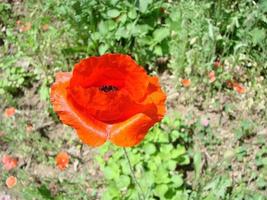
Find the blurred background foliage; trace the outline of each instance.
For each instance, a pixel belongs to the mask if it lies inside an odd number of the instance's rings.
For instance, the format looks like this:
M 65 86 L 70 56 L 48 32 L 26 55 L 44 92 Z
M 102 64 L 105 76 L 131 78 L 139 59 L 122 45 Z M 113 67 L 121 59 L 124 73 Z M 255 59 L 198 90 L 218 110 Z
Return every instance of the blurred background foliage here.
M 5 119 L 1 116 L 0 131 L 7 133 L 0 140 L 1 156 L 6 153 L 16 154 L 22 164 L 13 173 L 22 181 L 14 192 L 15 196 L 23 192 L 23 199 L 72 199 L 76 195 L 77 199 L 137 199 L 137 189 L 127 167 L 121 150 L 108 144 L 94 155 L 100 169 L 84 158 L 88 155 L 77 139 L 72 137 L 69 129 L 60 127 L 49 102 L 49 89 L 56 71 L 70 71 L 78 60 L 85 57 L 112 52 L 129 54 L 150 73 L 159 75 L 168 94 L 168 106 L 171 111 L 177 110 L 180 105 L 197 107 L 202 115 L 214 113 L 220 117 L 218 125 L 203 125 L 200 118 L 196 119 L 196 112 L 188 113 L 187 117 L 179 116 L 166 117 L 162 123 L 152 129 L 145 141 L 138 147 L 127 150 L 137 175 L 148 199 L 185 199 L 262 200 L 266 199 L 267 175 L 266 149 L 267 61 L 267 0 L 127 0 L 123 1 L 117 0 L 13 0 L 0 2 L 0 94 L 1 111 L 10 105 L 16 107 L 19 111 L 13 119 Z M 67 149 L 73 158 L 71 165 L 75 170 L 38 178 L 30 171 L 39 166 L 54 167 L 54 157 L 61 148 Z M 242 84 L 246 89 L 246 94 L 236 94 L 229 85 L 229 81 Z M 225 140 L 224 135 L 218 133 L 218 128 L 229 128 L 227 135 L 232 134 L 231 139 Z M 180 83 L 181 79 L 189 79 L 192 85 L 187 89 Z M 31 134 L 25 132 L 25 127 L 33 123 L 34 129 Z M 211 82 L 208 75 L 212 70 L 216 75 L 216 80 Z M 54 137 L 53 132 L 64 130 L 62 135 Z M 3 184 L 8 173 L 4 172 L 0 177 Z M 90 172 L 91 166 L 104 173 Z M 212 157 L 212 153 L 219 155 L 218 161 Z M 178 95 L 178 99 L 172 99 L 174 93 Z M 0 185 L 0 196 L 2 188 L 6 191 L 5 187 Z M 96 179 L 89 178 L 96 175 Z M 79 154 L 74 153 L 79 150 Z

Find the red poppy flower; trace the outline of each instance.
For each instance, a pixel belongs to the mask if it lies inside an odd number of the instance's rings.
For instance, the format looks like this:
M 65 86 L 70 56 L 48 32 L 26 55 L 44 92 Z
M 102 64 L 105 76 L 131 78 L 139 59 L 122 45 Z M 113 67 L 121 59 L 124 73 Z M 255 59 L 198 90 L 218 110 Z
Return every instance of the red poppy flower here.
M 11 117 L 15 114 L 16 110 L 14 107 L 8 107 L 10 108 L 6 108 L 4 114 L 6 117 Z
M 211 83 L 215 81 L 216 80 L 216 76 L 214 71 L 210 71 L 208 75 L 209 77 L 209 82 Z
M 246 88 L 244 86 L 237 82 L 234 82 L 233 85 L 233 89 L 240 94 L 244 94 L 246 92 Z
M 17 183 L 17 178 L 13 176 L 9 176 L 6 180 L 6 184 L 8 188 L 10 188 L 14 187 Z
M 134 60 L 129 56 L 120 54 L 106 54 L 99 57 L 92 57 L 82 60 L 76 64 L 72 73 L 62 72 L 56 74 L 56 81 L 51 88 L 51 100 L 54 109 L 59 116 L 62 122 L 75 128 L 79 137 L 85 143 L 92 146 L 99 146 L 103 144 L 108 140 L 119 146 L 132 146 L 140 143 L 148 131 L 154 124 L 162 119 L 165 113 L 165 101 L 166 97 L 164 93 L 161 89 L 157 77 L 148 76 L 143 68 L 136 64 Z
M 2 158 L 2 162 L 4 167 L 6 170 L 10 170 L 16 167 L 18 162 L 18 161 L 17 159 L 13 157 L 8 155 L 4 155 Z
M 189 79 L 182 79 L 181 82 L 184 88 L 185 87 L 189 87 L 191 84 L 191 80 Z
M 57 154 L 56 159 L 56 163 L 57 167 L 61 170 L 65 170 L 66 167 L 67 169 L 69 162 L 69 155 L 65 152 L 61 152 Z

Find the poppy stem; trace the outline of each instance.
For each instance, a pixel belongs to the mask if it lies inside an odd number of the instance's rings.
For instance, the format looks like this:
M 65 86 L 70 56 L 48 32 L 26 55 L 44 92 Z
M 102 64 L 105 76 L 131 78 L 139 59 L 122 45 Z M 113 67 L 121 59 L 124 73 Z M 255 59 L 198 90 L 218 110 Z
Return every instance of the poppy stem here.
M 141 196 L 140 195 L 138 191 L 139 200 L 143 199 L 143 200 L 147 199 L 146 198 L 145 194 L 141 186 L 137 180 L 137 179 L 134 172 L 133 167 L 129 158 L 126 148 L 123 148 L 124 154 L 128 162 L 131 173 L 135 183 L 137 187 L 138 187 L 141 192 Z M 141 197 L 142 196 L 142 199 Z

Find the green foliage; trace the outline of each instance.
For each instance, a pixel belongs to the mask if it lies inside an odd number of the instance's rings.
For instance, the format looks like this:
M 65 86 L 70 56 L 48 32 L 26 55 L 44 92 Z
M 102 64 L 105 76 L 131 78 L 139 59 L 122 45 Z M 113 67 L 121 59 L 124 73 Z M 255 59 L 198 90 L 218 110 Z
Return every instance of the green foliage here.
M 237 1 L 191 1 L 180 1 L 178 5 L 173 7 L 170 12 L 168 23 L 172 32 L 172 39 L 170 42 L 170 53 L 172 57 L 169 66 L 177 75 L 186 77 L 191 76 L 207 76 L 207 72 L 213 68 L 213 63 L 217 58 L 227 69 L 223 71 L 217 71 L 217 79 L 224 80 L 235 78 L 244 81 L 254 81 L 255 75 L 266 74 L 266 70 L 267 63 L 265 57 L 267 47 L 266 36 L 266 25 L 267 19 L 265 14 L 266 10 L 266 4 L 263 0 L 257 3 L 251 0 Z M 242 71 L 244 71 L 244 75 L 236 74 L 236 66 L 240 66 Z
M 66 70 L 68 67 L 68 62 L 66 57 L 61 52 L 65 44 L 63 43 L 68 41 L 66 37 L 70 38 L 67 33 L 64 32 L 66 25 L 61 25 L 62 30 L 59 30 L 56 24 L 52 24 L 53 18 L 48 16 L 54 16 L 48 6 L 55 6 L 56 2 L 52 1 L 48 1 L 43 4 L 34 4 L 28 1 L 23 4 L 29 15 L 23 16 L 17 14 L 16 9 L 20 9 L 13 5 L 15 4 L 2 3 L 0 4 L 1 16 L 1 27 L 3 31 L 0 32 L 0 92 L 1 96 L 7 99 L 10 104 L 14 96 L 23 95 L 25 89 L 30 88 L 34 86 L 41 90 L 40 92 L 42 100 L 47 100 L 48 98 L 47 92 L 49 85 L 53 82 L 54 72 L 58 70 Z M 27 30 L 20 29 L 27 24 L 29 26 Z M 48 26 L 47 30 L 43 29 L 44 24 Z M 3 40 L 3 45 L 1 42 Z
M 21 64 L 20 63 L 16 63 L 17 58 L 11 57 L 5 57 L 0 64 L 0 69 L 4 72 L 0 76 L 0 94 L 2 95 L 6 93 L 7 92 L 14 95 L 20 93 L 20 91 L 19 90 L 26 86 L 30 86 L 31 82 L 34 78 L 34 74 L 24 67 L 19 65 Z
M 182 123 L 178 118 L 171 122 L 166 118 L 162 124 L 153 128 L 141 144 L 133 148 L 126 148 L 126 150 L 134 170 L 135 175 L 143 190 L 147 199 L 155 198 L 166 199 L 187 199 L 188 193 L 184 176 L 184 166 L 189 166 L 191 163 L 188 152 L 185 146 L 176 141 L 181 140 L 181 136 L 188 134 L 185 132 L 181 132 L 182 127 Z M 107 183 L 107 187 L 105 192 L 102 197 L 104 199 L 138 199 L 138 195 L 139 189 L 136 185 L 122 148 L 115 147 L 108 144 L 100 149 L 100 155 L 97 159 L 101 169 L 104 173 Z M 162 127 L 168 125 L 168 130 Z M 178 133 L 176 135 L 174 131 Z
M 246 120 L 244 120 L 240 122 L 240 127 L 238 127 L 235 131 L 236 138 L 241 141 L 244 140 L 244 139 L 249 137 L 255 135 L 255 130 L 254 132 L 255 126 L 255 125 L 252 121 Z
M 16 186 L 12 190 L 12 198 L 20 199 L 57 200 L 73 199 L 74 195 L 77 199 L 96 199 L 96 189 L 100 184 L 93 180 L 89 172 L 85 170 L 81 173 L 78 171 L 68 172 L 58 170 L 55 165 L 55 158 L 58 152 L 62 151 L 63 143 L 75 147 L 76 141 L 70 140 L 70 132 L 66 132 L 53 140 L 49 139 L 50 135 L 42 134 L 40 133 L 43 128 L 33 127 L 33 131 L 28 131 L 26 129 L 28 122 L 21 118 L 21 113 L 17 113 L 11 118 L 1 118 L 0 125 L 0 132 L 4 135 L 0 135 L 0 142 L 1 146 L 0 157 L 2 161 L 2 156 L 6 154 L 14 156 L 18 159 L 18 166 L 10 171 L 5 170 L 1 161 L 0 164 L 1 173 L 0 178 L 0 189 L 5 188 L 5 181 L 8 176 L 12 175 L 16 177 L 18 181 Z M 32 123 L 37 124 L 38 122 L 38 117 L 33 116 Z M 71 162 L 78 162 L 77 157 L 70 157 Z M 89 186 L 92 190 L 88 196 L 88 190 Z M 48 115 L 47 113 L 43 113 L 44 115 Z M 57 175 L 51 177 L 52 174 Z M 73 168 L 72 166 L 68 168 Z
M 68 48 L 64 50 L 70 54 L 83 52 L 87 55 L 92 55 L 103 54 L 107 52 L 117 52 L 130 54 L 141 64 L 151 64 L 154 59 L 159 56 L 163 56 L 168 54 L 168 44 L 167 42 L 170 37 L 170 32 L 169 28 L 165 22 L 167 15 L 168 4 L 161 0 L 159 1 L 152 0 L 140 1 L 125 1 L 111 0 L 107 1 L 93 0 L 89 0 L 85 1 L 64 1 L 60 4 L 58 9 L 59 15 L 64 17 L 72 26 L 78 40 Z

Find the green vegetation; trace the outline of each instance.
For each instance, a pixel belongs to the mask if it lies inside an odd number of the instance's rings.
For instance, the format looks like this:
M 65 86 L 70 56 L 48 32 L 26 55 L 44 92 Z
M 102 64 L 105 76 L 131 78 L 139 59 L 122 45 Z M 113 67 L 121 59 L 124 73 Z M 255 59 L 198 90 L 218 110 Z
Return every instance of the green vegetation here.
M 8 171 L 0 162 L 0 199 L 4 194 L 19 199 L 123 199 L 136 200 L 140 191 L 135 182 L 122 149 L 110 144 L 94 149 L 81 144 L 71 129 L 61 124 L 52 109 L 49 100 L 49 91 L 56 71 L 70 71 L 78 60 L 84 57 L 112 52 L 129 54 L 150 73 L 158 75 L 168 96 L 167 104 L 169 113 L 162 122 L 152 128 L 143 142 L 138 146 L 126 149 L 138 181 L 141 185 L 147 199 L 215 200 L 265 200 L 267 196 L 267 123 L 266 100 L 267 92 L 267 32 L 267 2 L 263 0 L 220 0 L 212 1 L 183 0 L 175 1 L 153 0 L 129 0 L 125 1 L 113 0 L 87 0 L 7 1 L 0 1 L 0 154 L 1 162 L 4 155 L 12 155 L 18 159 L 17 167 Z M 70 156 L 70 163 L 66 170 L 60 171 L 56 168 L 55 157 L 59 151 L 66 151 Z M 5 182 L 9 175 L 15 176 L 18 181 L 15 187 L 8 189 Z M 5 109 L 12 106 L 16 108 L 16 114 L 11 117 L 4 116 Z M 192 81 L 187 88 L 180 83 L 183 78 Z M 214 73 L 212 81 L 210 72 Z

